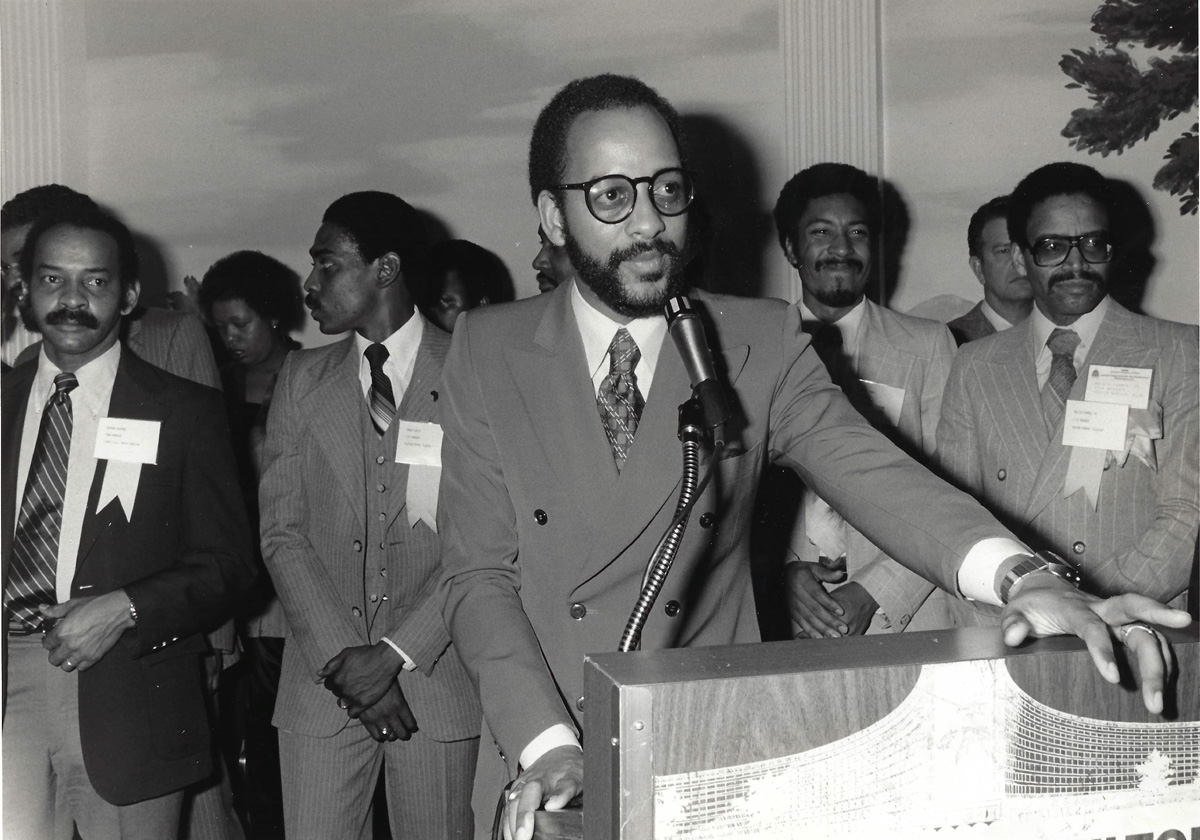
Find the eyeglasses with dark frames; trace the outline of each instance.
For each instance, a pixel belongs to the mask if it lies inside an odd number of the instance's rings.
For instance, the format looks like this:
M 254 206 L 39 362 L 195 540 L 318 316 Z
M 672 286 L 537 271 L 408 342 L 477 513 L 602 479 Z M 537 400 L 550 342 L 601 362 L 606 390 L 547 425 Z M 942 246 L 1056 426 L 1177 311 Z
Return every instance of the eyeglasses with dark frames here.
M 1033 244 L 1031 250 L 1035 264 L 1041 267 L 1054 267 L 1063 264 L 1067 259 L 1072 248 L 1077 248 L 1085 261 L 1092 264 L 1108 263 L 1113 256 L 1113 246 L 1106 232 L 1094 232 L 1073 237 L 1052 235 L 1040 237 Z
M 628 218 L 636 205 L 638 184 L 648 184 L 650 198 L 656 210 L 663 216 L 678 216 L 686 211 L 694 199 L 694 185 L 691 175 L 683 168 L 667 168 L 659 171 L 650 176 L 632 178 L 619 174 L 612 174 L 582 182 L 556 185 L 550 189 L 577 189 L 583 191 L 586 205 L 591 213 L 597 220 L 607 224 L 617 224 Z

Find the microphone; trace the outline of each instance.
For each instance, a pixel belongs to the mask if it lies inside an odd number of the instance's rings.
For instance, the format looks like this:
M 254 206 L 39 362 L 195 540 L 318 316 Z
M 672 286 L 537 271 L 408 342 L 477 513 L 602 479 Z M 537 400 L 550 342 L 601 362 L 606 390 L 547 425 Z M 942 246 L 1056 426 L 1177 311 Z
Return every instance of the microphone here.
M 706 340 L 702 320 L 687 297 L 680 295 L 669 298 L 664 308 L 670 334 L 683 361 L 691 383 L 694 397 L 702 404 L 705 424 L 710 429 L 716 429 L 731 418 L 732 413 L 721 386 L 716 376 L 711 353 Z

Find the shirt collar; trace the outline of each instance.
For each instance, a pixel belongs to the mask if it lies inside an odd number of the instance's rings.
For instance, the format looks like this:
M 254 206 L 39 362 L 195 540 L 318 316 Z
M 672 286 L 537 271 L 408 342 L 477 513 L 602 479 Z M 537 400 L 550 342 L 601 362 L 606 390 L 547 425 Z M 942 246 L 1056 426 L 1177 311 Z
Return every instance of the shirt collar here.
M 837 327 L 842 336 L 843 344 L 856 347 L 860 330 L 866 310 L 866 300 L 865 295 L 856 305 L 834 323 Z M 804 303 L 802 299 L 797 302 L 803 324 L 807 327 L 815 327 L 820 321 L 817 317 Z
M 411 367 L 417 354 L 424 332 L 424 318 L 414 306 L 413 315 L 398 329 L 381 342 L 388 351 L 388 356 L 385 366 L 395 364 L 398 370 L 403 371 Z M 367 348 L 374 343 L 355 331 L 354 336 L 356 350 L 362 364 L 368 364 L 363 357 Z
M 107 406 L 119 363 L 122 342 L 116 341 L 109 349 L 74 372 L 79 384 L 70 393 L 73 410 L 85 408 L 94 413 Z M 54 379 L 62 371 L 47 357 L 44 341 L 39 355 L 38 366 L 30 397 L 39 412 L 54 390 Z
M 583 344 L 589 375 L 593 379 L 607 359 L 609 347 L 617 330 L 622 327 L 626 328 L 636 343 L 641 355 L 636 371 L 643 396 L 647 395 L 667 328 L 665 316 L 653 315 L 634 319 L 627 324 L 620 324 L 595 308 L 583 297 L 578 287 L 578 281 L 572 279 L 571 303 Z
M 1061 328 L 1073 331 L 1080 337 L 1080 343 L 1075 354 L 1075 360 L 1084 360 L 1094 341 L 1109 305 L 1109 298 L 1106 294 L 1092 311 L 1078 317 L 1074 323 Z M 1060 327 L 1049 320 L 1035 304 L 1030 315 L 1034 345 L 1035 359 L 1044 351 L 1049 353 L 1046 343 L 1052 331 Z
M 981 303 L 981 312 L 990 324 L 998 331 L 1006 330 L 1014 325 L 992 307 L 985 299 Z

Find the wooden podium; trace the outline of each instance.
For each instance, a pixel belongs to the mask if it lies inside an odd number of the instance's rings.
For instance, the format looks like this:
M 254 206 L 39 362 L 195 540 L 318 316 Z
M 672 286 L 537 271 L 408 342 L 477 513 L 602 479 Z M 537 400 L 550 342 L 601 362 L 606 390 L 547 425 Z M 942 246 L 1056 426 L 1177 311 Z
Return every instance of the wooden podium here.
M 999 836 L 1037 824 L 1041 810 L 1053 806 L 1060 822 L 1075 813 L 1119 806 L 1125 815 L 1174 814 L 1172 802 L 1200 812 L 1200 706 L 1200 633 L 1195 626 L 1171 632 L 1179 672 L 1168 688 L 1164 717 L 1147 714 L 1125 664 L 1122 686 L 1108 685 L 1095 669 L 1081 640 L 1051 638 L 1008 649 L 994 628 L 590 656 L 585 662 L 585 810 L 538 814 L 538 838 L 632 838 L 809 836 L 814 828 L 835 828 L 838 838 L 872 836 L 871 821 L 889 826 L 888 836 L 923 837 L 921 826 L 945 832 L 962 825 Z M 919 824 L 905 835 L 905 819 Z

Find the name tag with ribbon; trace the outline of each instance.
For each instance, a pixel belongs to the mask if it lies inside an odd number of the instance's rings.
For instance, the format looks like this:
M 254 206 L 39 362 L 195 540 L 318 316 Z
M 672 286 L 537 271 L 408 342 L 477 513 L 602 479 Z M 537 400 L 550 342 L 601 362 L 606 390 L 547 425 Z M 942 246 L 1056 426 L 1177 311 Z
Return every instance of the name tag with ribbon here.
M 436 520 L 441 471 L 441 451 L 443 432 L 439 424 L 397 420 L 397 445 L 395 461 L 409 465 L 406 493 L 406 504 L 407 518 L 411 529 L 421 520 L 436 533 L 437 529 Z
M 151 421 L 106 417 L 98 422 L 93 458 L 107 461 L 103 482 L 97 504 L 97 511 L 101 510 L 115 498 L 119 500 L 127 521 L 131 521 L 143 464 L 156 464 L 161 426 L 160 421 Z

